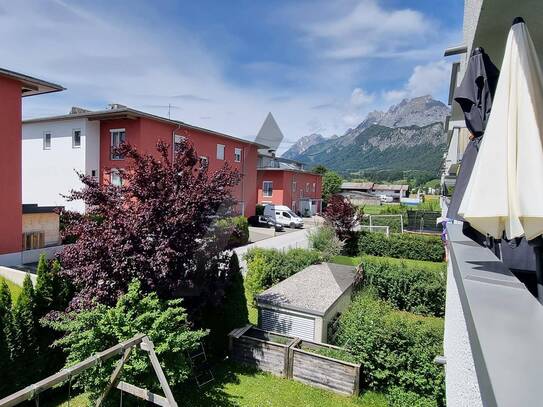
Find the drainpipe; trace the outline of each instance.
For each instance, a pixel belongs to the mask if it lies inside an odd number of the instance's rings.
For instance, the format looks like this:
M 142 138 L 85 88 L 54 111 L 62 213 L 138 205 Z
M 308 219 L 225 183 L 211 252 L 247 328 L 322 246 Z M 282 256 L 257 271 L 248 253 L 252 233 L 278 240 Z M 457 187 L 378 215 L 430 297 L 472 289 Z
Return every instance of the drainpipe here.
M 244 192 L 244 187 L 245 179 L 244 181 L 246 170 L 245 164 L 246 158 L 246 147 L 242 147 L 242 168 L 241 189 L 241 196 L 242 202 L 241 215 L 245 217 L 245 206 L 246 202 Z

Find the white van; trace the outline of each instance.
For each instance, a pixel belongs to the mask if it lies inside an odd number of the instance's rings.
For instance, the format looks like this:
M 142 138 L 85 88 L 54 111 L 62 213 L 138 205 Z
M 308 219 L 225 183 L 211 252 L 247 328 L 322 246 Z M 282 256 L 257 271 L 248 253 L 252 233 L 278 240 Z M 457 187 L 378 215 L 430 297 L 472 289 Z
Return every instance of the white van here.
M 294 213 L 289 207 L 282 205 L 277 205 L 269 204 L 264 207 L 264 216 L 269 218 L 282 225 L 287 226 L 291 228 L 303 228 L 303 219 Z

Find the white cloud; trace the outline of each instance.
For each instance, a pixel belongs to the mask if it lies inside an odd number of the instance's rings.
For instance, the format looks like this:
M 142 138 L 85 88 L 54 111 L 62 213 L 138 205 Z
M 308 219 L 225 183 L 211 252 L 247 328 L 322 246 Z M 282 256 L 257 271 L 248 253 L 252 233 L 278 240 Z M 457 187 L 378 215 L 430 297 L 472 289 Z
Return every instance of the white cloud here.
M 358 107 L 372 103 L 374 100 L 374 96 L 375 95 L 366 93 L 363 89 L 359 88 L 355 88 L 352 93 L 351 96 L 350 101 L 351 105 Z
M 409 98 L 426 95 L 431 95 L 436 98 L 445 98 L 449 83 L 451 66 L 445 60 L 440 60 L 423 65 L 419 65 L 414 68 L 413 72 L 403 88 L 387 91 L 383 93 L 383 99 L 390 103 L 395 103 L 405 98 Z

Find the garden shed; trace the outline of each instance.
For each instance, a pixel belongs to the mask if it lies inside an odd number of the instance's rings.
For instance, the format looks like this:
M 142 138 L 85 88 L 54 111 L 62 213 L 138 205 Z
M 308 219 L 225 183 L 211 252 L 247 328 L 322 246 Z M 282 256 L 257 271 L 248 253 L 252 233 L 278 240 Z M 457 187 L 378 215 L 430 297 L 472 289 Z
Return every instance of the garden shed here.
M 326 343 L 328 335 L 328 326 L 350 303 L 356 271 L 356 267 L 329 263 L 323 263 L 310 266 L 259 294 L 256 298 L 260 328 L 266 330 L 300 338 L 306 340 Z

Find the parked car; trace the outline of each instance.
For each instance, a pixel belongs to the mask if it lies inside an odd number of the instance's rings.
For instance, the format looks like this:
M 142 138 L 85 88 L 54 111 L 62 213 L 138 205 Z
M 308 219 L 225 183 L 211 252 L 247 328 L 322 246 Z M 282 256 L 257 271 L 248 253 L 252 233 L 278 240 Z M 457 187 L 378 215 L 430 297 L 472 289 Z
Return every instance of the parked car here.
M 248 219 L 249 225 L 250 225 L 254 227 L 260 227 L 267 228 L 274 227 L 276 232 L 277 231 L 284 231 L 284 227 L 280 224 L 269 218 L 265 216 L 252 216 Z
M 273 205 L 269 204 L 264 207 L 264 216 L 284 226 L 287 226 L 291 228 L 302 228 L 304 224 L 302 218 L 296 214 L 289 208 L 283 205 Z

